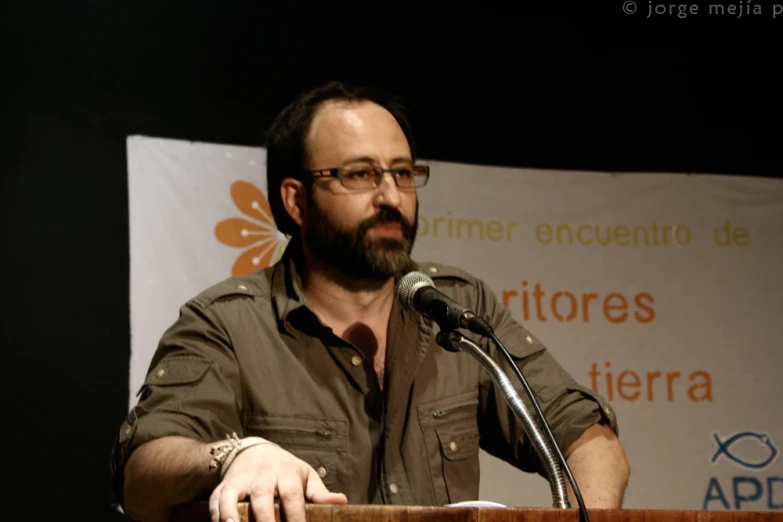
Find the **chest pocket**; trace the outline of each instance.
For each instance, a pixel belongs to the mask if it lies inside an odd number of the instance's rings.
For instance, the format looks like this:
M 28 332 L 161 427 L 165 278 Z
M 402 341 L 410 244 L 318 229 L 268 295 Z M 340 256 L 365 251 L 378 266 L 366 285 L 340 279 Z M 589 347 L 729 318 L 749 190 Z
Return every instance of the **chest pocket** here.
M 344 491 L 348 479 L 342 461 L 348 447 L 347 421 L 325 420 L 264 415 L 266 416 L 255 416 L 245 421 L 246 436 L 259 436 L 277 444 L 300 459 L 306 462 L 316 471 L 326 487 L 331 491 Z
M 479 462 L 478 399 L 475 391 L 418 405 L 419 420 L 423 435 L 436 503 L 441 505 L 478 498 Z

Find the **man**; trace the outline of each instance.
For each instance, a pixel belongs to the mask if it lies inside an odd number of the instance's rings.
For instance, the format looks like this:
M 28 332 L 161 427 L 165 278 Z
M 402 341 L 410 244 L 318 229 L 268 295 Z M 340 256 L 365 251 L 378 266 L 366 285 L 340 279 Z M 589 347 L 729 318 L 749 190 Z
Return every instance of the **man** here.
M 112 458 L 116 491 L 131 519 L 166 520 L 177 505 L 208 497 L 212 521 L 237 521 L 237 501 L 248 500 L 258 521 L 273 521 L 275 497 L 290 521 L 304 521 L 304 503 L 383 503 L 439 505 L 478 498 L 478 446 L 524 470 L 544 473 L 535 451 L 487 374 L 469 354 L 447 352 L 434 342 L 438 327 L 420 315 L 403 311 L 395 298 L 395 281 L 410 270 L 426 271 L 442 292 L 487 318 L 525 373 L 568 460 L 588 507 L 620 507 L 629 468 L 617 438 L 614 414 L 602 399 L 574 382 L 529 332 L 516 322 L 481 281 L 456 268 L 435 264 L 416 265 L 410 258 L 417 224 L 417 189 L 427 183 L 429 168 L 414 165 L 415 151 L 409 121 L 395 100 L 375 91 L 332 83 L 305 94 L 283 110 L 268 132 L 268 198 L 279 229 L 292 237 L 283 259 L 273 267 L 245 277 L 232 278 L 203 292 L 182 308 L 179 320 L 163 335 L 137 404 L 122 427 Z

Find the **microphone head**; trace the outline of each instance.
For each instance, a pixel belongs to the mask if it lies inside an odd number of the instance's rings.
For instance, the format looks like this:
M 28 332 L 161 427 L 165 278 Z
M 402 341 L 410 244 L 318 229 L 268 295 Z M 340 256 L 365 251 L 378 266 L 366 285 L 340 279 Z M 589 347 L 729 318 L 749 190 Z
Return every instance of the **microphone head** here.
M 435 287 L 434 283 L 431 278 L 420 272 L 414 271 L 405 275 L 397 282 L 396 289 L 396 296 L 400 304 L 406 311 L 413 312 L 417 311 L 413 303 L 414 296 L 419 289 L 425 287 Z

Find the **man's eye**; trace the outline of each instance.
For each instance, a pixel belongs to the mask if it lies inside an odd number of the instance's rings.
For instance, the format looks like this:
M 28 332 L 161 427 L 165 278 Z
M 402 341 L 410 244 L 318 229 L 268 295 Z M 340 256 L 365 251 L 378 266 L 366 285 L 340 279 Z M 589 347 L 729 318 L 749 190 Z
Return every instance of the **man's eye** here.
M 412 169 L 408 168 L 399 168 L 394 170 L 396 176 L 400 178 L 409 178 L 413 177 L 414 174 Z
M 374 175 L 370 170 L 366 169 L 361 169 L 357 170 L 353 170 L 349 172 L 345 173 L 345 176 L 357 180 L 366 179 Z

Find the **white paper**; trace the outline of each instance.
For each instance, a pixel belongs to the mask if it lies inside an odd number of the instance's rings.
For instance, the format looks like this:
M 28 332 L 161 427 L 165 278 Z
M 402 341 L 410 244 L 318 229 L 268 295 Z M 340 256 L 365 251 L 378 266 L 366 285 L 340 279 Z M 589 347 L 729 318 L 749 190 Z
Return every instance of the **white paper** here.
M 502 504 L 489 501 L 476 500 L 472 501 L 466 501 L 450 504 L 448 504 L 444 507 L 504 507 L 502 508 L 508 507 Z

